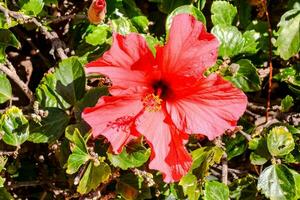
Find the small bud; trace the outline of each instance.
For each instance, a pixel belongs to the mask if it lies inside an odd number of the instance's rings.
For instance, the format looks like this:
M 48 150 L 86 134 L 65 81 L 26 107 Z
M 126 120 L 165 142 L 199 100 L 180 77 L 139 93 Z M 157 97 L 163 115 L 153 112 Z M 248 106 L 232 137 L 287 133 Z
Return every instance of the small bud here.
M 106 1 L 104 0 L 93 0 L 93 1 L 89 8 L 88 13 L 88 18 L 90 22 L 94 24 L 98 24 L 102 22 L 104 20 L 106 12 Z

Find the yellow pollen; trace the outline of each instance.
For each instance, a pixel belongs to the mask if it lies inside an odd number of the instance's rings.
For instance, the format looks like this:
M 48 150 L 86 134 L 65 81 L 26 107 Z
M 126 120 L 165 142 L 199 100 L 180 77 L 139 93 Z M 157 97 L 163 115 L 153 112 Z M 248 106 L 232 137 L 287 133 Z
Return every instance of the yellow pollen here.
M 156 112 L 161 110 L 161 104 L 163 100 L 157 95 L 153 94 L 149 94 L 147 95 L 142 99 L 143 105 L 148 112 Z

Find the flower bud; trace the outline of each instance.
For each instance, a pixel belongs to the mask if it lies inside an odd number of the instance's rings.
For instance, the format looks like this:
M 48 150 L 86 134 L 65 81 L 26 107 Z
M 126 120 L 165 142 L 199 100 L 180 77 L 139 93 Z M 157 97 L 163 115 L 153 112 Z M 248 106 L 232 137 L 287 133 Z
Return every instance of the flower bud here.
M 106 1 L 104 0 L 93 0 L 93 1 L 89 8 L 88 13 L 88 18 L 90 22 L 94 24 L 98 24 L 102 22 L 104 20 L 106 12 Z

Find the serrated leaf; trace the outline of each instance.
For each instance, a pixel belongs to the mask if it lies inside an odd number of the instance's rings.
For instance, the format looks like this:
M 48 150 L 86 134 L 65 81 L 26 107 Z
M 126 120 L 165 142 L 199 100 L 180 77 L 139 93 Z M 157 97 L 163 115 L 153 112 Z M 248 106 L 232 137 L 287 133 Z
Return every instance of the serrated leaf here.
M 282 99 L 280 108 L 281 112 L 288 112 L 290 109 L 294 104 L 294 102 L 293 97 L 292 97 L 289 95 L 288 95 L 283 99 Z
M 237 10 L 235 6 L 226 1 L 215 1 L 212 3 L 211 10 L 212 15 L 211 18 L 214 25 L 231 25 L 237 13 Z
M 205 198 L 203 199 L 208 200 L 228 200 L 229 198 L 229 191 L 228 187 L 224 184 L 216 181 L 209 181 L 205 183 L 205 194 L 204 192 Z
M 17 48 L 21 47 L 19 42 L 15 36 L 10 30 L 6 29 L 0 29 L 0 63 L 4 61 L 6 57 L 5 51 L 8 46 L 11 46 Z
M 242 48 L 243 50 L 244 45 L 244 41 L 243 37 L 241 33 L 236 27 L 232 26 L 227 26 L 217 25 L 212 28 L 211 32 L 218 38 L 221 43 L 219 47 L 219 56 L 226 57 L 231 57 L 241 53 Z
M 168 16 L 166 20 L 166 31 L 168 35 L 169 30 L 171 27 L 172 22 L 173 18 L 174 17 L 179 14 L 183 14 L 184 13 L 189 14 L 193 16 L 199 21 L 200 21 L 204 24 L 206 24 L 206 20 L 205 17 L 202 12 L 192 5 L 185 5 L 181 6 L 172 11 Z
M 0 132 L 2 136 L 2 139 L 6 144 L 18 147 L 22 144 L 28 139 L 29 135 L 29 126 L 28 121 L 25 117 L 22 112 L 19 108 L 13 106 L 13 107 L 9 108 L 2 116 L 0 120 Z
M 108 158 L 112 164 L 112 165 L 116 167 L 120 167 L 121 169 L 126 170 L 129 168 L 139 167 L 143 165 L 149 158 L 151 152 L 150 149 L 147 149 L 143 147 L 139 147 L 141 148 L 133 149 L 129 154 L 124 147 L 123 151 L 120 154 L 116 155 L 109 153 L 107 153 Z
M 0 104 L 1 104 L 7 101 L 12 98 L 12 90 L 10 82 L 5 75 L 0 73 Z
M 45 119 L 44 117 L 40 123 L 38 123 L 32 122 L 30 128 L 30 135 L 28 141 L 30 141 L 34 143 L 50 143 L 60 138 L 60 137 L 64 132 L 67 125 L 69 121 L 69 116 L 63 111 L 59 109 L 53 108 L 49 108 L 47 109 L 48 113 L 48 115 Z
M 251 62 L 250 60 L 246 59 L 242 59 L 234 63 L 229 66 L 229 71 L 234 75 L 230 76 L 227 76 L 224 78 L 230 81 L 237 87 L 241 89 L 245 92 L 253 92 L 261 90 L 260 86 L 261 82 L 260 81 L 259 76 L 255 67 Z
M 44 6 L 44 4 L 43 0 L 21 0 L 20 3 L 22 5 L 21 9 L 25 14 L 30 15 L 36 16 L 37 15 L 41 12 Z
M 104 25 L 98 25 L 98 26 L 94 28 L 92 32 L 90 33 L 85 37 L 85 41 L 89 44 L 93 45 L 94 46 L 101 45 L 105 43 L 107 39 L 107 35 L 109 27 L 110 26 Z
M 282 16 L 280 21 L 278 25 L 280 27 L 278 31 L 278 37 L 275 44 L 278 47 L 276 52 L 282 59 L 287 60 L 300 51 L 300 9 L 294 9 L 289 11 L 288 11 L 283 15 Z
M 76 101 L 80 100 L 83 95 L 84 95 L 85 89 L 85 73 L 82 65 L 78 60 L 76 57 L 71 57 L 67 59 L 65 59 L 59 63 L 59 67 L 54 73 L 54 74 L 57 79 L 56 89 L 57 91 L 69 104 L 74 105 Z
M 283 156 L 289 153 L 294 149 L 295 145 L 295 143 L 292 135 L 286 127 L 282 126 L 280 126 L 272 128 L 268 135 L 267 140 L 268 149 L 272 156 Z
M 200 186 L 198 184 L 197 177 L 194 175 L 190 173 L 183 177 L 182 177 L 179 183 L 179 185 L 181 185 L 183 189 L 184 194 L 188 197 L 189 200 L 198 200 L 201 194 L 201 192 L 199 188 Z
M 100 164 L 95 164 L 94 162 L 90 162 L 82 178 L 81 179 L 77 188 L 77 192 L 81 193 L 79 194 L 84 194 L 88 193 L 92 190 L 97 188 L 101 183 L 107 181 L 109 178 L 111 174 L 111 170 L 109 166 L 105 163 L 103 162 L 98 163 Z
M 293 175 L 289 169 L 284 165 L 271 165 L 264 169 L 262 173 L 260 175 L 258 181 L 257 187 L 265 196 L 271 200 L 295 200 L 296 194 L 295 187 L 295 183 Z
M 74 145 L 72 149 L 71 147 L 72 154 L 69 157 L 67 163 L 67 171 L 65 171 L 69 174 L 73 174 L 76 173 L 81 166 L 87 162 L 90 158 L 86 144 L 86 142 L 78 130 L 79 129 L 75 129 L 74 133 L 72 134 L 72 138 L 71 143 L 72 141 Z

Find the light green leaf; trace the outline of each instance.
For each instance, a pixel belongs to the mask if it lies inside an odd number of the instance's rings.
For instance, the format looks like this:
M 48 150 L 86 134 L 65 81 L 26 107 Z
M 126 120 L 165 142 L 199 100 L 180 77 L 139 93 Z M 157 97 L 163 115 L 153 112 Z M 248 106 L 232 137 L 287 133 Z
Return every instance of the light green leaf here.
M 280 27 L 278 33 L 278 37 L 275 44 L 278 47 L 276 52 L 282 59 L 287 60 L 300 51 L 300 9 L 298 8 L 299 9 L 295 9 L 288 11 L 282 16 L 280 21 L 278 25 Z
M 3 13 L 0 13 L 0 29 L 8 29 L 17 25 L 18 25 L 18 21 L 17 23 L 13 18 L 8 18 L 11 20 L 9 21 L 8 21 Z
M 124 17 L 121 17 L 117 19 L 113 19 L 112 22 L 112 26 L 114 31 L 121 34 L 125 35 L 130 33 L 133 32 L 138 32 L 136 28 L 135 28 L 131 22 L 131 21 Z
M 77 172 L 80 167 L 81 166 L 87 162 L 90 158 L 86 144 L 86 142 L 83 138 L 78 130 L 79 129 L 75 129 L 74 133 L 72 134 L 72 138 L 71 142 L 73 142 L 73 148 L 71 148 L 72 153 L 69 157 L 67 163 L 67 171 L 65 171 L 69 174 L 73 174 Z M 65 130 L 68 131 L 68 130 L 69 129 Z
M 257 187 L 265 196 L 271 200 L 296 200 L 295 181 L 293 175 L 289 169 L 284 165 L 271 165 L 264 169 L 262 173 L 260 175 L 258 181 Z
M 282 126 L 279 126 L 272 128 L 268 135 L 267 140 L 268 149 L 272 156 L 283 156 L 289 153 L 294 149 L 295 145 L 295 143 L 292 135 L 286 127 Z
M 250 155 L 250 161 L 252 165 L 261 165 L 265 164 L 268 160 L 267 158 L 260 155 L 254 152 L 251 152 Z
M 200 190 L 200 186 L 198 185 L 197 178 L 196 176 L 190 173 L 189 172 L 186 176 L 182 177 L 179 183 L 179 185 L 181 185 L 183 189 L 184 194 L 188 197 L 189 200 L 198 200 L 201 194 Z
M 85 39 L 87 43 L 92 45 L 94 46 L 101 45 L 105 43 L 107 39 L 107 35 L 109 27 L 110 26 L 104 25 L 99 25 L 93 29 L 93 31 L 86 36 Z
M 245 42 L 243 37 L 241 33 L 236 27 L 232 26 L 225 26 L 217 25 L 212 28 L 211 32 L 218 38 L 221 43 L 219 47 L 219 56 L 226 57 L 231 57 L 241 53 L 242 50 Z
M 67 114 L 63 111 L 59 109 L 53 108 L 49 108 L 47 109 L 48 113 L 48 116 L 42 120 L 40 124 L 38 124 L 34 122 L 31 123 L 30 130 L 30 135 L 28 141 L 30 141 L 34 143 L 51 143 L 60 138 L 61 135 L 63 134 L 66 127 L 69 121 L 69 118 Z
M 206 24 L 206 20 L 205 17 L 202 12 L 192 5 L 185 5 L 181 6 L 172 11 L 168 16 L 166 20 L 166 29 L 167 33 L 168 33 L 171 27 L 172 21 L 175 16 L 179 14 L 183 14 L 184 13 L 189 14 L 193 16 L 199 21 L 200 21 L 204 24 Z
M 283 99 L 282 99 L 281 103 L 281 107 L 280 108 L 281 112 L 288 112 L 293 105 L 294 105 L 294 101 L 292 96 L 288 95 Z
M 5 166 L 8 159 L 8 158 L 4 156 L 0 156 L 0 173 L 4 168 Z
M 216 181 L 209 181 L 205 183 L 205 200 L 228 200 L 229 198 L 229 191 L 228 187 L 224 184 Z
M 18 147 L 22 144 L 28 139 L 29 135 L 29 126 L 28 121 L 24 116 L 22 112 L 19 108 L 13 106 L 13 107 L 9 108 L 2 116 L 0 120 L 0 133 L 2 136 L 3 141 L 7 144 Z
M 211 18 L 214 25 L 231 25 L 237 13 L 237 10 L 235 6 L 226 1 L 213 1 L 211 8 L 211 12 L 212 14 Z
M 100 164 L 93 163 L 95 162 L 90 162 L 83 176 L 78 185 L 77 190 L 80 194 L 84 194 L 88 193 L 92 190 L 97 188 L 101 183 L 107 181 L 109 178 L 111 174 L 111 170 L 109 166 L 106 163 L 102 162 L 98 163 Z
M 126 170 L 129 168 L 139 167 L 143 165 L 149 158 L 151 152 L 150 149 L 147 149 L 143 147 L 140 147 L 133 150 L 132 149 L 130 153 L 127 153 L 126 149 L 124 148 L 122 152 L 120 154 L 116 155 L 109 153 L 107 153 L 108 158 L 112 164 L 112 165 L 116 167 L 120 167 L 121 169 Z
M 20 4 L 22 5 L 21 9 L 25 14 L 30 15 L 36 16 L 37 15 L 41 12 L 44 6 L 44 4 L 43 0 L 21 0 Z
M 12 90 L 10 82 L 5 75 L 0 73 L 0 104 L 1 104 L 7 101 L 12 98 Z
M 237 87 L 241 89 L 245 92 L 253 92 L 258 91 L 261 89 L 260 85 L 261 83 L 259 77 L 259 76 L 255 67 L 251 62 L 250 60 L 246 59 L 242 59 L 234 63 L 229 66 L 229 72 L 234 75 L 229 76 L 225 76 L 225 80 L 226 79 L 230 81 Z
M 259 33 L 254 30 L 249 30 L 251 31 L 246 31 L 243 33 L 243 37 L 245 42 L 243 47 L 241 51 L 244 53 L 254 54 L 259 50 L 258 46 L 259 42 L 257 41 L 261 38 L 260 33 Z
M 19 42 L 15 36 L 10 30 L 6 29 L 0 29 L 0 63 L 4 61 L 6 57 L 5 51 L 8 46 L 10 46 L 18 48 L 20 47 L 20 43 Z

